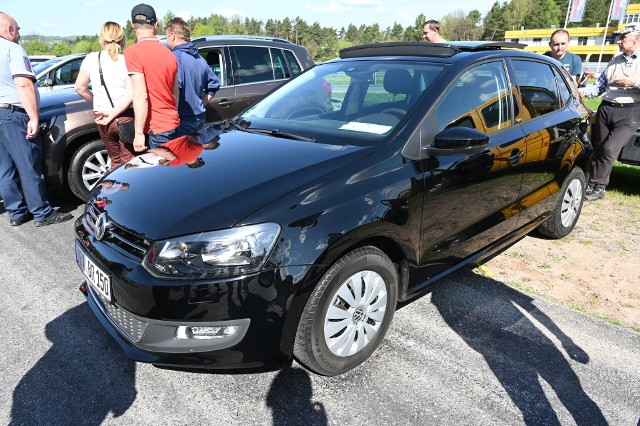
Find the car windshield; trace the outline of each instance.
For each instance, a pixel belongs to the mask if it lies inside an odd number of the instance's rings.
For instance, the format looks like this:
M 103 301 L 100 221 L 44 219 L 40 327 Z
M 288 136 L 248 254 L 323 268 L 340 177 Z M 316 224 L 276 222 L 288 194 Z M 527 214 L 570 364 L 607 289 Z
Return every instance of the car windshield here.
M 38 63 L 34 65 L 33 66 L 33 70 L 36 75 L 36 76 L 43 71 L 44 71 L 53 65 L 54 65 L 60 62 L 62 60 L 59 58 L 53 58 L 46 61 Z
M 289 82 L 247 110 L 240 118 L 247 123 L 248 129 L 265 129 L 297 135 L 323 143 L 364 146 L 377 144 L 389 137 L 397 126 L 406 118 L 419 99 L 442 73 L 445 65 L 421 62 L 380 60 L 344 60 L 321 64 Z

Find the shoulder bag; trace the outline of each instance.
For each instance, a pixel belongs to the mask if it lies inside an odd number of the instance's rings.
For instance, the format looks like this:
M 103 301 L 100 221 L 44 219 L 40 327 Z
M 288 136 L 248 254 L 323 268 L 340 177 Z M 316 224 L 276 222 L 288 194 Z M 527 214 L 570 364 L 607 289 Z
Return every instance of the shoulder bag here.
M 119 139 L 124 143 L 129 144 L 133 144 L 135 136 L 135 121 L 122 122 L 117 118 L 115 118 L 118 129 L 119 135 Z M 114 104 L 110 95 L 107 87 L 104 80 L 103 75 L 100 58 L 102 51 L 98 52 L 98 61 L 100 78 L 102 86 L 104 87 L 108 98 L 113 108 Z

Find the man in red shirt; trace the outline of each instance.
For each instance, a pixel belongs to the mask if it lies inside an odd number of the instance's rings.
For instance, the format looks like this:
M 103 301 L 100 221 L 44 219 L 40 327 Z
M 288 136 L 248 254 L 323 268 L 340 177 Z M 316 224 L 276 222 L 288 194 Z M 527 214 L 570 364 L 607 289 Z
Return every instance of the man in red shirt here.
M 136 33 L 137 43 L 127 48 L 124 53 L 128 72 L 131 77 L 133 92 L 133 104 L 135 116 L 135 128 L 134 149 L 139 152 L 146 150 L 145 137 L 149 148 L 154 148 L 174 138 L 180 122 L 177 107 L 179 92 L 177 78 L 177 62 L 171 51 L 156 38 L 158 24 L 154 9 L 148 4 L 139 4 L 132 9 L 131 18 L 132 26 Z

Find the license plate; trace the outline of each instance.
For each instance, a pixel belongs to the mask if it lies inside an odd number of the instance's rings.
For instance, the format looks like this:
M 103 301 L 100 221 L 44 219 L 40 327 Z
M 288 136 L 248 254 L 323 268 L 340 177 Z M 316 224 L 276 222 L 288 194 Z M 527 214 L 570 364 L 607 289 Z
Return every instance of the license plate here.
M 111 302 L 112 298 L 111 291 L 111 277 L 97 266 L 84 252 L 80 247 L 80 246 L 76 241 L 76 261 L 80 268 L 83 272 L 93 289 L 103 296 L 107 301 Z

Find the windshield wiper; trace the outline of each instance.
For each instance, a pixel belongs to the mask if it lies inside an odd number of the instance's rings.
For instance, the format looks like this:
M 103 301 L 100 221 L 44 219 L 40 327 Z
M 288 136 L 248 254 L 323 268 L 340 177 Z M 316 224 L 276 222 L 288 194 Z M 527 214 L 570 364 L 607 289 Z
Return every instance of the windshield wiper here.
M 223 121 L 222 124 L 224 130 L 236 129 L 237 130 L 246 131 L 247 127 L 249 127 L 251 123 L 244 120 L 238 119 L 230 119 Z
M 243 130 L 248 132 L 265 134 L 270 136 L 283 138 L 301 141 L 311 142 L 315 142 L 315 138 L 305 136 L 293 133 L 276 130 L 259 128 L 247 128 Z

